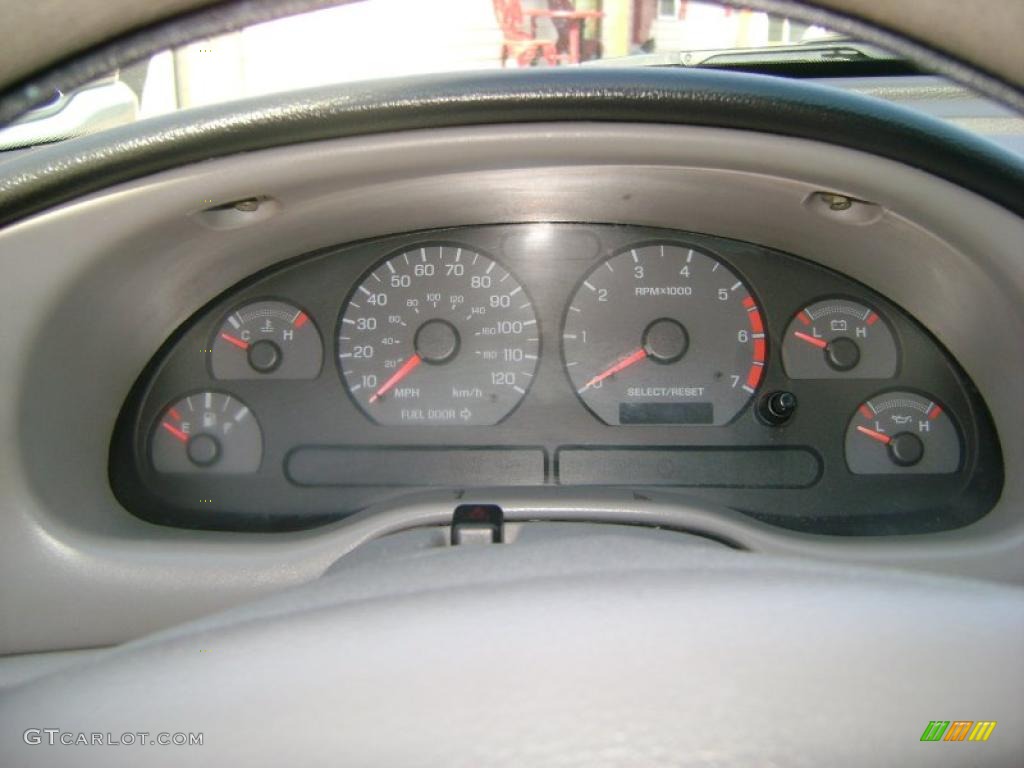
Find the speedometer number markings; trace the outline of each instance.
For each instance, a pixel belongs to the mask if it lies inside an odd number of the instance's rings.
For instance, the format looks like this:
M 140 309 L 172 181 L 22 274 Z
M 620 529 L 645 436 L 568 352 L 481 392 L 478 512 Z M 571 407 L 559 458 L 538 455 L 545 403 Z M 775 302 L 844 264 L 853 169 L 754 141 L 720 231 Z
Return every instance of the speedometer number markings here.
M 540 341 L 533 306 L 518 280 L 495 260 L 462 246 L 433 244 L 402 251 L 369 272 L 342 311 L 338 334 L 339 367 L 350 395 L 370 419 L 382 425 L 490 425 L 499 422 L 513 410 L 526 393 L 538 362 Z

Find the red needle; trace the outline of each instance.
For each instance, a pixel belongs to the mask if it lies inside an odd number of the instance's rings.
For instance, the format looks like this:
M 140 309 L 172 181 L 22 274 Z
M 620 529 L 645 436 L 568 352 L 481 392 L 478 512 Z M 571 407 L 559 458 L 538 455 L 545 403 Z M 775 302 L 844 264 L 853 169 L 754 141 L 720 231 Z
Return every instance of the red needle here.
M 183 442 L 187 442 L 189 439 L 189 435 L 165 421 L 160 424 L 177 439 Z
M 893 440 L 890 436 L 874 430 L 858 425 L 857 430 L 867 436 L 884 444 L 888 444 Z
M 794 332 L 794 336 L 802 340 L 819 348 L 823 349 L 828 346 L 828 342 L 823 339 L 818 338 L 798 331 Z
M 648 354 L 644 348 L 640 348 L 615 364 L 603 372 L 597 375 L 585 384 L 583 388 L 578 391 L 582 392 L 599 383 L 611 376 L 646 358 Z
M 404 362 L 400 368 L 373 394 L 369 400 L 371 404 L 375 402 L 395 386 L 418 366 L 422 362 L 422 358 L 417 354 L 415 354 Z
M 223 332 L 220 335 L 223 339 L 239 348 L 246 351 L 250 346 L 247 342 Z

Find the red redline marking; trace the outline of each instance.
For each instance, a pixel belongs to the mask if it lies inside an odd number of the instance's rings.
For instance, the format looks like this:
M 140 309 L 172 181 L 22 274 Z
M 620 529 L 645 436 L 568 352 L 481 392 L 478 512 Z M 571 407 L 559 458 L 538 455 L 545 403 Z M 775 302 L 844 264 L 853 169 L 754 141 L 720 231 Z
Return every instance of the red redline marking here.
M 765 339 L 754 339 L 754 362 L 765 362 L 766 350 Z
M 828 345 L 828 342 L 822 339 L 797 331 L 792 335 L 808 343 L 821 349 L 825 349 Z
M 879 317 L 876 313 L 872 312 L 867 319 L 867 325 L 870 326 L 874 324 L 878 321 Z
M 165 421 L 160 424 L 176 438 L 182 442 L 186 442 L 189 440 L 189 436 L 184 432 Z
M 871 429 L 859 425 L 855 428 L 863 434 L 871 438 L 884 444 L 889 444 L 893 438 L 889 436 Z
M 873 419 L 874 415 L 868 407 L 863 403 L 858 409 L 860 413 L 865 419 L 869 420 Z
M 742 300 L 742 304 L 745 308 L 749 309 L 756 306 L 755 302 L 753 298 L 748 296 Z
M 169 412 L 170 416 L 176 420 L 180 422 L 182 417 L 179 412 L 175 408 L 171 408 Z
M 811 326 L 811 320 L 807 317 L 802 310 L 796 317 L 803 325 L 807 326 Z
M 749 313 L 750 324 L 752 333 L 762 333 L 764 329 L 761 314 L 755 310 Z
M 294 328 L 301 328 L 308 320 L 308 316 L 304 312 L 300 312 L 297 316 L 293 322 Z
M 763 372 L 763 367 L 754 365 L 749 370 L 746 384 L 752 389 L 756 389 L 760 382 Z
M 942 408 L 936 404 L 934 404 L 932 409 L 927 415 L 929 420 L 932 421 L 939 417 L 942 413 Z
M 417 354 L 415 354 L 407 360 L 400 367 L 369 399 L 369 403 L 374 403 L 395 386 L 418 366 L 422 362 L 422 358 Z
M 226 333 L 222 332 L 219 336 L 226 341 L 243 350 L 247 350 L 249 348 L 249 344 L 243 340 L 237 338 Z

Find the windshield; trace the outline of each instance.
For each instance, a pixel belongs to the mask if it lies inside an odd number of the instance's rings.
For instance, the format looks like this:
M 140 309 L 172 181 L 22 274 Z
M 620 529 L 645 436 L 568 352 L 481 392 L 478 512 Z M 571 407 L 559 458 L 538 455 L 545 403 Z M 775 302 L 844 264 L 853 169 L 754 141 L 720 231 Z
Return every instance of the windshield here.
M 680 0 L 447 0 L 438 3 L 419 0 L 365 0 L 262 24 L 164 54 L 149 64 L 141 105 L 143 115 L 260 94 L 326 84 L 439 72 L 574 66 L 585 62 L 697 50 L 731 49 L 793 44 L 829 37 L 828 31 L 762 13 L 736 10 L 709 3 Z
M 70 94 L 56 94 L 53 101 L 0 132 L 0 150 L 56 141 L 175 111 L 272 93 L 325 85 L 423 74 L 481 70 L 550 69 L 562 67 L 659 66 L 723 68 L 802 78 L 860 78 L 905 77 L 922 74 L 907 63 L 879 49 L 793 19 L 696 0 L 355 0 L 320 10 L 287 17 L 160 53 Z M 985 131 L 1022 144 L 1020 120 L 1000 108 L 986 116 Z M 976 98 L 954 85 L 940 82 L 950 99 Z M 862 81 L 847 85 L 877 94 L 893 92 L 890 87 L 868 89 Z M 951 119 L 971 119 L 971 109 L 966 115 L 942 114 Z

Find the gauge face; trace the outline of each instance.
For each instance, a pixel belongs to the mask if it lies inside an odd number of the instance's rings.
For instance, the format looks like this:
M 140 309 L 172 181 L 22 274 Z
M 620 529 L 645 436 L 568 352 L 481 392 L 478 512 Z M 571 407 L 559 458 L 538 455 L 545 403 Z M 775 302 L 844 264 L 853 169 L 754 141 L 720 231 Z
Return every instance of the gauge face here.
M 267 300 L 250 303 L 235 311 L 224 320 L 217 332 L 212 345 L 211 366 L 214 378 L 222 380 L 267 378 L 276 379 L 313 379 L 319 374 L 322 364 L 322 340 L 314 324 L 304 311 L 288 303 Z
M 896 374 L 898 363 L 898 351 L 893 334 L 886 321 L 876 312 L 863 304 L 840 298 L 830 298 L 816 302 L 798 312 L 788 326 L 782 348 L 783 363 L 788 376 L 793 379 L 890 378 Z
M 758 306 L 742 280 L 720 261 L 699 251 L 672 244 L 653 244 L 628 250 L 601 263 L 588 274 L 569 303 L 563 334 L 563 351 L 569 377 L 583 402 L 604 422 L 615 425 L 685 424 L 690 425 L 721 425 L 730 422 L 749 401 L 761 382 L 766 355 L 763 321 Z
M 341 375 L 353 399 L 372 420 L 382 425 L 492 425 L 502 420 L 524 397 L 535 372 L 541 339 L 532 303 L 515 277 L 493 260 L 477 252 L 452 245 L 429 245 L 399 253 L 371 270 L 343 307 L 338 333 L 338 353 Z
M 945 474 L 957 472 L 961 462 L 961 443 L 957 430 L 950 417 L 940 405 L 926 396 L 902 391 L 894 391 L 877 395 L 859 406 L 847 429 L 845 440 L 846 459 L 850 471 L 856 474 Z
M 151 456 L 154 468 L 160 473 L 205 473 L 232 474 L 251 473 L 258 470 L 262 456 L 262 434 L 256 419 L 248 407 L 238 399 L 225 393 L 208 391 L 191 394 L 166 407 L 154 428 L 151 443 Z

